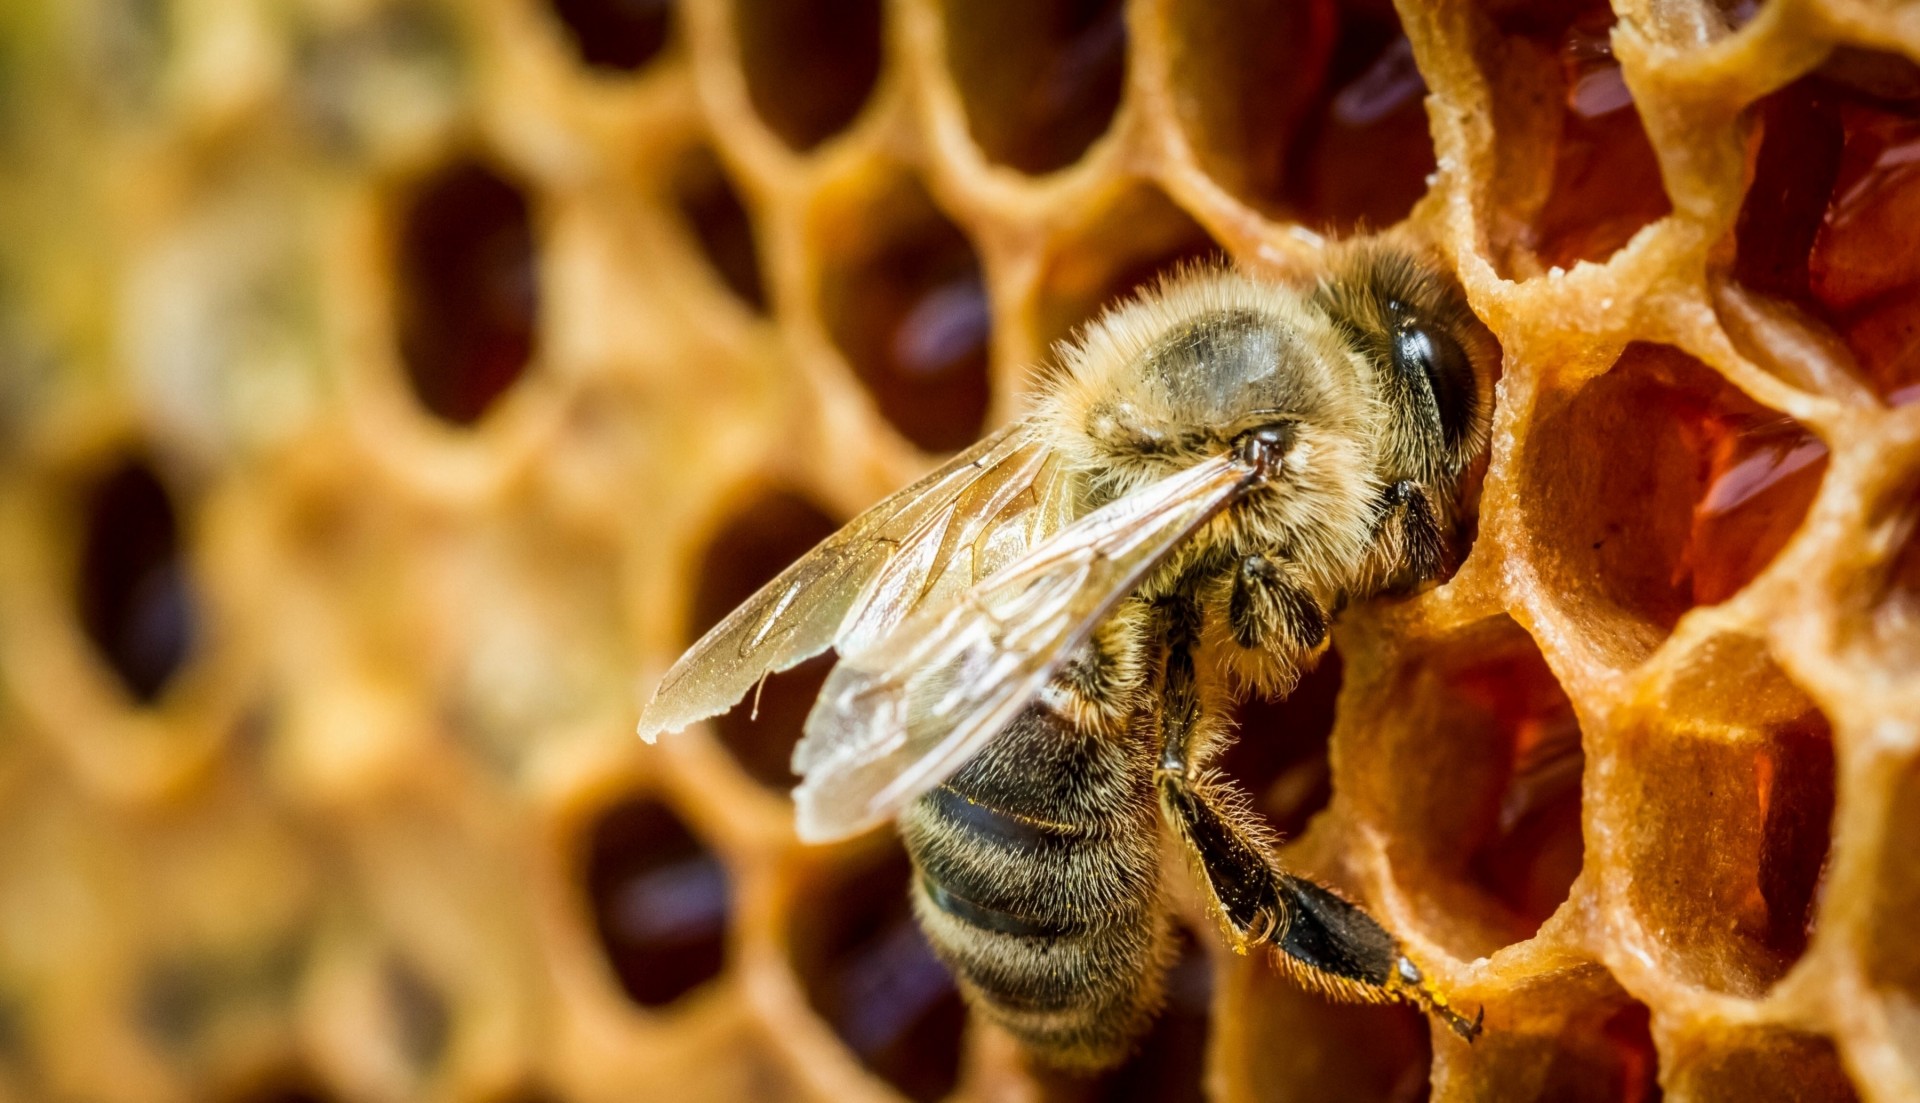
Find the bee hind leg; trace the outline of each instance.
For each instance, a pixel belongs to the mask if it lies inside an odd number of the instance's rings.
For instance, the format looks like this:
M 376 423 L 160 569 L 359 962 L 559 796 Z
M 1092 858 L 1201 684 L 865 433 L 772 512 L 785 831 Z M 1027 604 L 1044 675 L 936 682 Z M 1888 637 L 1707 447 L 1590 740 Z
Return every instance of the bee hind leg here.
M 1216 919 L 1238 953 L 1259 946 L 1272 946 L 1278 964 L 1302 983 L 1331 997 L 1364 1002 L 1409 1001 L 1437 1017 L 1469 1042 L 1481 1032 L 1481 1014 L 1470 1020 L 1459 1013 L 1383 927 L 1359 906 L 1316 882 L 1278 870 L 1265 850 L 1222 808 L 1224 781 L 1216 776 L 1192 777 L 1163 763 L 1156 776 L 1161 806 L 1203 878 Z

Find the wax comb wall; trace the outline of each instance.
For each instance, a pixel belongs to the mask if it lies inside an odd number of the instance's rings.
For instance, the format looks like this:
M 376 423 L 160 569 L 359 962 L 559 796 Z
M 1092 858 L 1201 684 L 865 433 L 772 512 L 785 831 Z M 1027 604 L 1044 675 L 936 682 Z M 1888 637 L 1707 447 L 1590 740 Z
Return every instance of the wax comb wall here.
M 1354 0 L 805 0 L 45 0 L 0 5 L 0 1099 L 119 1101 L 1106 1100 L 1920 1100 L 1920 258 L 1920 26 L 1910 9 L 1855 0 L 1408 1 Z M 639 695 L 702 627 L 841 520 L 1019 409 L 1056 338 L 1167 266 L 1217 254 L 1279 279 L 1311 272 L 1322 238 L 1363 226 L 1410 235 L 1446 258 L 1504 348 L 1493 444 L 1470 552 L 1445 586 L 1345 618 L 1329 664 L 1285 704 L 1249 705 L 1233 768 L 1290 838 L 1284 857 L 1364 898 L 1487 1024 L 1472 1047 L 1408 1011 L 1329 1005 L 1194 927 L 1165 1015 L 1134 1064 L 1093 1082 L 1033 1074 L 1005 1037 L 972 1027 L 905 912 L 903 857 L 885 835 L 812 850 L 792 838 L 784 760 L 821 668 L 776 677 L 760 703 L 649 749 L 631 736 Z

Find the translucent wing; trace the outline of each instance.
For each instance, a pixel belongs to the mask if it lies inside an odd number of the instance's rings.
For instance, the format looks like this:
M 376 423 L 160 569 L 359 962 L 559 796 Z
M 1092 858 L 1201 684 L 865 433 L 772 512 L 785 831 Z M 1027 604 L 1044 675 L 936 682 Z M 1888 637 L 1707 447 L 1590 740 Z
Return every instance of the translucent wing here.
M 795 792 L 798 833 L 808 841 L 825 841 L 857 832 L 896 813 L 904 804 L 947 778 L 1018 714 L 1105 618 L 1176 546 L 1232 500 L 1255 474 L 1244 460 L 1224 454 L 1094 511 L 1058 532 L 950 602 L 928 607 L 864 650 L 843 652 L 811 714 L 795 762 L 805 777 Z
M 710 630 L 668 671 L 641 716 L 637 731 L 650 742 L 660 731 L 677 730 L 730 708 L 766 674 L 784 670 L 833 646 L 854 651 L 887 631 L 915 609 L 961 591 L 1064 524 L 1071 508 L 1059 463 L 1027 420 L 1008 427 L 860 515 L 788 568 Z

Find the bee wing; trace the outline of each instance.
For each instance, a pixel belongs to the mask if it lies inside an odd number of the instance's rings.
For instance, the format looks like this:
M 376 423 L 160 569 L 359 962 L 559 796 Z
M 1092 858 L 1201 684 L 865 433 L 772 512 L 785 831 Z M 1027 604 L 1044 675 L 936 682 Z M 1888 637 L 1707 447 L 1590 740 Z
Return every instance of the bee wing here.
M 835 645 L 852 650 L 885 633 L 916 608 L 960 591 L 1065 523 L 1069 504 L 1060 464 L 1028 420 L 1017 423 L 985 439 L 934 472 L 864 512 L 781 573 L 698 640 L 667 673 L 640 717 L 638 733 L 647 740 L 727 710 L 768 673 L 784 670 Z
M 895 814 L 906 803 L 945 780 L 1018 715 L 1102 621 L 1181 542 L 1232 500 L 1254 474 L 1237 456 L 1222 455 L 1103 507 L 1070 524 L 950 602 L 928 607 L 864 650 L 842 654 L 812 711 L 794 761 L 805 777 L 794 793 L 799 834 L 808 841 L 826 841 L 854 833 Z

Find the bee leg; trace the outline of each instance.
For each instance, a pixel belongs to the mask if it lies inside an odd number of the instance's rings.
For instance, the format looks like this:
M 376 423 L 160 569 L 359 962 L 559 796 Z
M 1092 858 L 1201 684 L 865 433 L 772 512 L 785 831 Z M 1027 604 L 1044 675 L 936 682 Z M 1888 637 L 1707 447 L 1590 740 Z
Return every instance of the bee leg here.
M 1329 615 L 1319 601 L 1292 576 L 1288 563 L 1253 554 L 1242 559 L 1234 573 L 1227 600 L 1228 625 L 1237 644 L 1248 649 L 1307 652 L 1317 648 L 1327 635 Z
M 1181 840 L 1208 893 L 1210 907 L 1232 947 L 1241 954 L 1256 946 L 1272 946 L 1281 965 L 1308 985 L 1332 996 L 1371 1002 L 1406 1001 L 1424 1008 L 1470 1042 L 1481 1030 L 1480 1016 L 1470 1021 L 1458 1013 L 1384 928 L 1361 908 L 1325 887 L 1277 868 L 1243 797 L 1224 777 L 1197 769 L 1192 752 L 1201 719 L 1190 648 L 1198 636 L 1196 615 L 1187 603 L 1167 602 L 1162 613 L 1168 647 L 1162 681 L 1161 746 L 1154 780 L 1163 814 Z
M 1424 487 L 1411 480 L 1403 480 L 1388 487 L 1382 495 L 1376 527 L 1376 538 L 1386 536 L 1390 525 L 1398 524 L 1397 536 L 1401 562 L 1413 581 L 1420 582 L 1438 578 L 1444 569 L 1446 546 L 1432 501 Z

